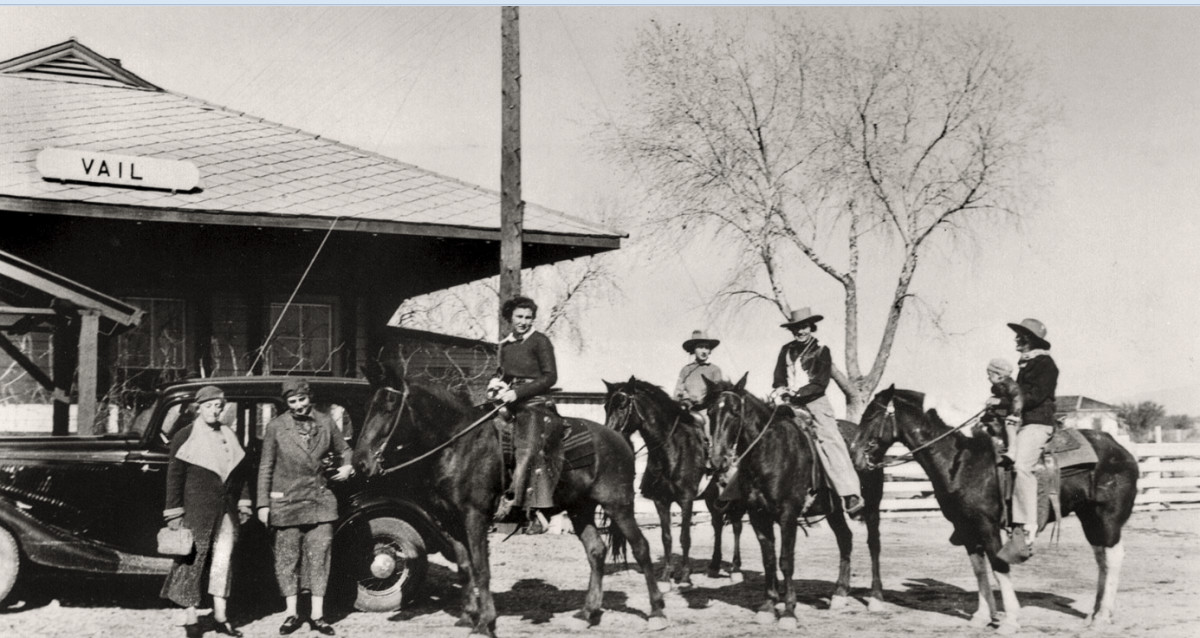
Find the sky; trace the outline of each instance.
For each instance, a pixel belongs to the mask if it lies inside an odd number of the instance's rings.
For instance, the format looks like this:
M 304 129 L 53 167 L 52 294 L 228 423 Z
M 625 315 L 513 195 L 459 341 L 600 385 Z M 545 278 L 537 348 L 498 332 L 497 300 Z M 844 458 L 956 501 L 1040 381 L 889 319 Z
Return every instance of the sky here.
M 1193 325 L 1200 316 L 1200 220 L 1200 83 L 1194 80 L 1200 57 L 1200 7 L 961 7 L 924 10 L 1009 29 L 1019 49 L 1037 62 L 1037 87 L 1060 106 L 1041 172 L 1045 182 L 1019 224 L 967 243 L 943 243 L 924 261 L 913 285 L 922 300 L 907 309 L 883 383 L 921 390 L 950 417 L 974 414 L 988 394 L 985 366 L 995 356 L 1016 360 L 1009 323 L 1031 316 L 1044 321 L 1060 371 L 1059 394 L 1081 394 L 1110 403 L 1147 399 L 1161 402 L 1169 413 L 1200 414 L 1200 339 Z M 498 188 L 500 153 L 500 9 L 495 7 L 1 7 L 0 60 L 74 38 L 163 88 L 266 118 L 490 188 Z M 714 19 L 747 19 L 753 30 L 779 16 L 761 8 L 631 7 L 522 7 L 521 15 L 523 199 L 592 220 L 622 201 L 624 174 L 600 156 L 596 141 L 599 124 L 618 116 L 630 94 L 623 62 L 637 32 L 653 19 L 708 26 Z M 702 245 L 650 260 L 644 230 L 634 218 L 620 228 L 631 235 L 612 263 L 622 284 L 619 300 L 587 309 L 582 349 L 559 345 L 560 385 L 569 390 L 602 390 L 601 378 L 616 382 L 633 375 L 670 387 L 687 356 L 680 346 L 695 328 L 707 329 L 722 340 L 712 359 L 733 377 L 748 371 L 750 389 L 766 393 L 776 353 L 788 337 L 777 312 L 765 307 L 719 321 L 704 310 L 727 268 Z M 796 304 L 827 316 L 818 335 L 840 362 L 844 316 L 839 291 L 815 275 Z M 911 8 L 776 8 L 790 17 L 848 22 L 878 20 Z M 883 316 L 866 312 L 862 365 L 868 368 Z

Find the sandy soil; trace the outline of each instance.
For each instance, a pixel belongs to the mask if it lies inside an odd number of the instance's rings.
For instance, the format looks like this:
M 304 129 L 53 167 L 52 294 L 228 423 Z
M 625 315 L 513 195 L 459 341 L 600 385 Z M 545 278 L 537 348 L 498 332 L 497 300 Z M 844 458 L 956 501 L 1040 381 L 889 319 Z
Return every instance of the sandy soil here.
M 950 525 L 939 517 L 884 520 L 883 577 L 887 600 L 886 611 L 870 613 L 861 600 L 870 579 L 863 526 L 855 524 L 854 602 L 844 611 L 827 610 L 837 566 L 836 542 L 827 527 L 819 525 L 798 541 L 799 629 L 793 633 L 816 636 L 889 637 L 898 633 L 931 636 L 969 636 L 993 634 L 995 630 L 970 628 L 966 619 L 975 607 L 974 579 L 965 552 L 948 544 Z M 643 579 L 635 571 L 610 566 L 605 582 L 604 615 L 600 625 L 588 630 L 572 630 L 565 621 L 582 603 L 589 571 L 580 545 L 573 535 L 518 536 L 506 542 L 493 535 L 493 583 L 500 617 L 496 627 L 501 636 L 624 636 L 645 631 L 648 605 Z M 1136 513 L 1126 528 L 1127 555 L 1118 600 L 1116 625 L 1096 634 L 1137 638 L 1192 638 L 1200 634 L 1200 510 Z M 183 636 L 181 613 L 157 599 L 159 580 L 127 579 L 90 580 L 45 578 L 26 588 L 20 602 L 0 611 L 0 637 Z M 1096 570 L 1091 550 L 1084 540 L 1077 519 L 1067 519 L 1058 547 L 1039 539 L 1038 556 L 1015 571 L 1023 628 L 1020 635 L 1067 636 L 1083 632 L 1093 599 Z M 669 627 L 654 636 L 735 636 L 782 635 L 786 631 L 754 624 L 754 611 L 761 599 L 762 577 L 759 549 L 747 524 L 743 539 L 744 583 L 704 577 L 703 569 L 711 552 L 711 529 L 706 522 L 697 527 L 693 543 L 694 589 L 668 595 Z M 455 628 L 459 596 L 453 572 L 443 564 L 432 567 L 426 597 L 393 614 L 339 613 L 333 616 L 339 636 L 465 636 L 465 629 Z M 275 636 L 283 617 L 281 601 L 240 603 L 236 591 L 230 612 L 248 636 Z M 656 556 L 661 556 L 658 528 L 645 527 Z M 295 636 L 318 635 L 304 629 Z

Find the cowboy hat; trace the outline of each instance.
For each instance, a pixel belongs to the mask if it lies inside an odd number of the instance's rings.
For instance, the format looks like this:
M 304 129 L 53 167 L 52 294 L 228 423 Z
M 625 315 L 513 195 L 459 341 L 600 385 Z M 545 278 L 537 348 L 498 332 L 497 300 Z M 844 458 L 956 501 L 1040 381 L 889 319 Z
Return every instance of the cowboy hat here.
M 1009 323 L 1006 325 L 1016 332 L 1032 339 L 1035 345 L 1041 344 L 1045 348 L 1050 348 L 1050 342 L 1045 339 L 1047 330 L 1043 323 L 1038 320 L 1031 318 L 1027 318 L 1018 323 Z
M 689 353 L 693 352 L 696 347 L 701 346 L 706 346 L 711 350 L 719 345 L 720 340 L 711 338 L 702 330 L 694 330 L 690 339 L 684 341 L 682 345 L 683 349 Z
M 792 310 L 789 314 L 789 320 L 779 325 L 785 328 L 790 328 L 807 323 L 815 324 L 823 319 L 822 315 L 812 314 L 810 307 L 804 307 L 797 310 Z

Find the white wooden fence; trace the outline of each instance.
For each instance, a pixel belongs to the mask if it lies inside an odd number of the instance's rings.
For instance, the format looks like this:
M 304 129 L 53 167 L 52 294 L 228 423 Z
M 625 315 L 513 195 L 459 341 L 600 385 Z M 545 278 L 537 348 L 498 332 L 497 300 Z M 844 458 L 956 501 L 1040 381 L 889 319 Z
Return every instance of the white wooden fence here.
M 1135 509 L 1153 509 L 1184 506 L 1193 507 L 1200 504 L 1200 443 L 1160 443 L 1140 444 L 1132 443 L 1127 445 L 1137 456 L 1141 473 L 1138 483 L 1139 492 L 1135 505 Z M 886 513 L 898 515 L 925 515 L 937 513 L 938 508 L 931 483 L 919 465 L 913 462 L 885 469 L 886 481 L 881 509 Z M 889 451 L 899 455 L 906 450 L 898 446 Z

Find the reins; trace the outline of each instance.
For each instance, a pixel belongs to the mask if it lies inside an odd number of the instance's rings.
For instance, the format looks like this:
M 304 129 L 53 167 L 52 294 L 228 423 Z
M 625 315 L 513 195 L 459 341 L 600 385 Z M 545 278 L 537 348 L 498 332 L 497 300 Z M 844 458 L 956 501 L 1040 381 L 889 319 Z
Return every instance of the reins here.
M 772 423 L 775 416 L 781 406 L 777 404 L 772 411 L 759 434 L 750 444 L 735 460 L 731 465 L 735 467 L 739 466 L 741 462 L 753 449 L 764 436 Z M 739 432 L 738 438 L 740 439 L 740 431 L 744 428 L 745 418 L 745 398 L 740 396 L 736 392 L 729 390 L 725 390 L 720 395 L 730 394 L 739 398 L 740 401 Z
M 384 475 L 399 470 L 417 463 L 441 451 L 450 445 L 493 417 L 503 406 L 499 404 L 474 422 L 445 441 L 424 453 L 414 458 L 392 467 L 382 470 L 379 475 Z M 379 449 L 380 453 L 385 450 L 392 436 L 399 426 L 399 421 L 408 398 L 408 390 L 406 386 L 403 392 L 390 387 L 385 387 L 384 389 L 390 392 L 402 394 L 401 405 L 397 411 L 396 416 L 388 433 Z
M 614 393 L 614 396 L 619 396 L 623 397 L 630 408 L 626 410 L 625 414 L 619 425 L 613 428 L 618 432 L 624 433 L 624 430 L 630 419 L 631 413 L 636 413 L 642 424 L 647 424 L 649 422 L 632 393 L 622 390 Z M 677 428 L 682 418 L 682 413 L 677 415 L 671 427 L 664 438 L 663 443 L 653 449 L 664 448 Z M 635 451 L 635 457 L 639 455 L 648 448 L 649 444 L 645 442 L 645 435 L 643 432 L 643 445 Z
M 907 453 L 891 460 L 876 464 L 872 464 L 872 469 L 884 468 L 897 466 L 914 460 L 916 453 L 926 449 L 946 437 L 964 428 L 977 422 L 985 410 L 981 410 L 961 424 L 945 432 L 931 440 L 911 450 Z M 895 418 L 893 404 L 889 401 L 887 418 Z

